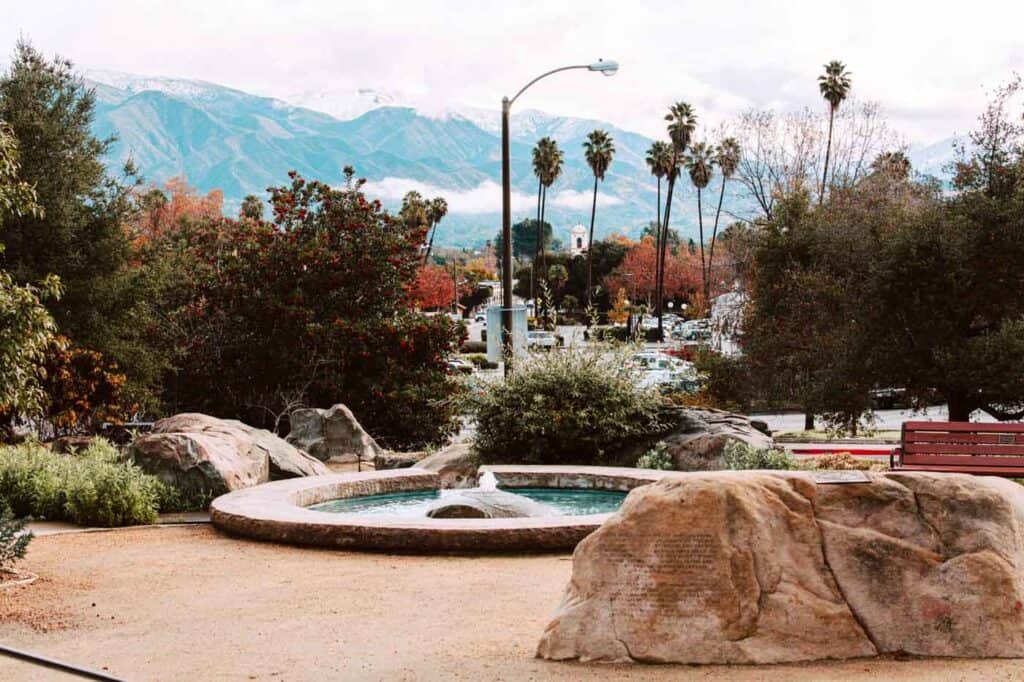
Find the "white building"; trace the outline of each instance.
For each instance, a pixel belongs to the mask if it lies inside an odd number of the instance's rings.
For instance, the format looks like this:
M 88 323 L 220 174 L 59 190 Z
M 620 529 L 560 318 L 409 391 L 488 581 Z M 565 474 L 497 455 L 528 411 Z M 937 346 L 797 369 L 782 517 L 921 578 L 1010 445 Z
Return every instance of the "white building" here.
M 585 254 L 589 245 L 587 229 L 583 224 L 577 224 L 571 228 L 570 233 L 569 249 L 570 253 L 573 257 Z

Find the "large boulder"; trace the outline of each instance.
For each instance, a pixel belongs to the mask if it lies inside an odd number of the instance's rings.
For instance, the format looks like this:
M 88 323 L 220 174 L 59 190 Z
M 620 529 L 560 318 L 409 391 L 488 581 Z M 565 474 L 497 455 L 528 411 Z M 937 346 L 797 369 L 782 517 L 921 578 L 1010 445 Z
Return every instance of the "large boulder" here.
M 296 447 L 305 451 L 322 461 L 344 462 L 371 461 L 383 451 L 370 435 L 363 429 L 349 408 L 342 404 L 337 404 L 328 409 L 311 408 L 294 410 L 289 416 L 291 429 L 287 441 Z
M 951 474 L 848 472 L 831 480 L 863 480 L 859 483 L 818 483 L 810 472 L 707 472 L 675 475 L 632 491 L 619 513 L 578 545 L 573 558 L 573 574 L 559 610 L 541 639 L 537 655 L 551 659 L 700 663 L 773 663 L 903 652 L 921 656 L 1024 657 L 1024 488 L 1007 480 Z
M 418 461 L 414 466 L 438 473 L 441 488 L 471 488 L 476 485 L 479 460 L 471 443 L 457 443 L 449 446 Z
M 130 449 L 130 455 L 139 466 L 181 490 L 219 494 L 259 484 L 270 480 L 332 473 L 324 464 L 289 444 L 268 431 L 255 428 L 235 420 L 224 420 L 197 413 L 184 413 L 158 421 L 151 432 L 136 439 Z
M 432 504 L 427 511 L 427 516 L 433 518 L 509 518 L 551 516 L 559 513 L 548 506 L 520 495 L 500 490 L 475 490 L 464 490 L 442 495 L 440 499 Z
M 687 409 L 682 412 L 678 427 L 660 441 L 672 459 L 676 469 L 682 471 L 710 470 L 720 468 L 719 459 L 726 445 L 731 442 L 741 442 L 763 450 L 773 447 L 773 439 L 752 423 L 750 419 L 742 415 L 714 409 Z
M 395 451 L 384 450 L 373 458 L 374 470 L 382 470 L 406 468 L 412 467 L 429 455 L 424 451 L 397 452 Z

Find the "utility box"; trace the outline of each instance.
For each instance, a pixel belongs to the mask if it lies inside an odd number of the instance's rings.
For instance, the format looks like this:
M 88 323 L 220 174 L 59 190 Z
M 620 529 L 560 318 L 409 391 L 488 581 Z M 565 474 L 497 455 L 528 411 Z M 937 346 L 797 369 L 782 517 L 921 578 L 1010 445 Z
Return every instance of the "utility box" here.
M 491 362 L 503 362 L 502 337 L 502 330 L 503 326 L 502 315 L 503 308 L 499 306 L 492 306 L 487 309 L 487 359 Z M 512 323 L 511 334 L 513 353 L 515 357 L 525 354 L 527 349 L 527 309 L 521 305 L 512 308 Z

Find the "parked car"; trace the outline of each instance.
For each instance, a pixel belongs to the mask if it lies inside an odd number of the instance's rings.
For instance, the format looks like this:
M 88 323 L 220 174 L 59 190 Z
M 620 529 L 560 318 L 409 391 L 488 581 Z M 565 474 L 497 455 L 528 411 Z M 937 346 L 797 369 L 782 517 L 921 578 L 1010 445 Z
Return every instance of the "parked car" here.
M 686 320 L 677 325 L 673 330 L 670 337 L 675 340 L 705 342 L 710 341 L 712 335 L 710 323 L 709 319 Z
M 448 371 L 455 373 L 470 374 L 474 372 L 475 368 L 472 362 L 470 362 L 462 358 L 450 358 L 447 362 Z
M 478 313 L 474 318 L 474 322 L 480 323 L 484 323 L 486 326 L 486 314 L 482 313 Z
M 695 366 L 689 362 L 659 351 L 641 351 L 633 354 L 628 360 L 629 366 L 640 370 L 637 382 L 640 387 L 656 387 L 663 390 L 672 390 L 695 391 L 698 387 L 698 379 Z
M 529 348 L 540 348 L 549 350 L 556 347 L 558 343 L 556 336 L 552 331 L 529 331 L 527 334 L 527 344 Z

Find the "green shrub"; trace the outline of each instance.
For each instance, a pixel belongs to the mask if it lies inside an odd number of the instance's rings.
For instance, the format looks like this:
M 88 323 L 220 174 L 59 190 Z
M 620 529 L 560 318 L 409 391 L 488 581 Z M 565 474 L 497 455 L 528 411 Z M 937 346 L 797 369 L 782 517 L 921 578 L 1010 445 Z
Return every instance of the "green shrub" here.
M 745 443 L 734 441 L 727 444 L 724 449 L 721 458 L 723 467 L 727 469 L 740 470 L 759 469 L 790 470 L 798 468 L 796 460 L 787 452 L 783 450 L 757 448 Z
M 479 353 L 471 353 L 473 354 L 463 355 L 464 359 L 474 364 L 478 369 L 498 369 L 498 364 L 490 361 L 485 354 Z
M 644 453 L 637 461 L 635 466 L 638 468 L 661 470 L 672 470 L 676 467 L 672 457 L 667 451 L 667 446 L 663 443 L 659 443 Z
M 22 533 L 27 521 L 26 519 L 16 519 L 4 499 L 0 497 L 0 569 L 9 570 L 15 561 L 24 557 L 29 543 L 33 536 L 31 532 Z
M 732 411 L 746 413 L 755 397 L 753 387 L 755 383 L 751 378 L 750 370 L 746 360 L 741 356 L 732 357 L 721 354 L 709 349 L 701 349 L 694 357 L 693 361 L 703 381 L 701 393 L 705 403 L 709 406 Z
M 487 345 L 485 341 L 465 341 L 461 347 L 461 352 L 473 354 L 485 354 L 487 351 Z
M 114 526 L 151 523 L 156 520 L 161 501 L 168 498 L 170 494 L 159 480 L 126 461 L 110 443 L 97 439 L 86 449 L 75 455 L 64 455 L 53 453 L 41 445 L 33 442 L 0 450 L 0 496 L 7 500 L 15 515 L 58 520 L 66 520 L 85 525 Z
M 534 355 L 522 362 L 506 380 L 487 384 L 471 400 L 471 407 L 477 421 L 476 448 L 483 463 L 576 464 L 613 464 L 620 449 L 640 437 L 662 431 L 660 419 L 661 399 L 655 391 L 638 387 L 621 354 L 604 350 L 590 352 L 572 350 Z

